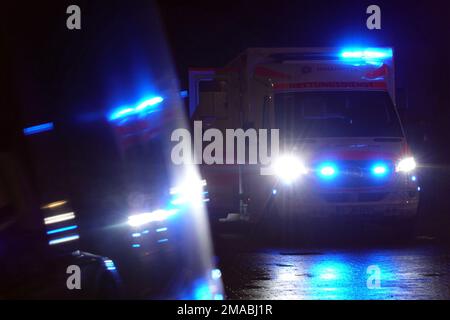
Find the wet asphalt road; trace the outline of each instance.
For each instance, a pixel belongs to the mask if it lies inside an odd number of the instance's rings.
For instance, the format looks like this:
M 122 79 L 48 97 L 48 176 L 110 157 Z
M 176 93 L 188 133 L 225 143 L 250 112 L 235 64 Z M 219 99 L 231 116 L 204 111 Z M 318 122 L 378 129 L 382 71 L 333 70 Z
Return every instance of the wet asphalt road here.
M 450 299 L 450 246 L 436 238 L 424 236 L 416 236 L 404 243 L 396 240 L 376 241 L 365 236 L 342 242 L 335 241 L 340 235 L 325 236 L 332 240 L 333 244 L 321 241 L 294 241 L 286 245 L 284 242 L 267 240 L 264 233 L 250 239 L 241 232 L 227 232 L 218 234 L 215 241 L 228 299 L 375 299 Z M 379 287 L 376 280 L 379 279 Z

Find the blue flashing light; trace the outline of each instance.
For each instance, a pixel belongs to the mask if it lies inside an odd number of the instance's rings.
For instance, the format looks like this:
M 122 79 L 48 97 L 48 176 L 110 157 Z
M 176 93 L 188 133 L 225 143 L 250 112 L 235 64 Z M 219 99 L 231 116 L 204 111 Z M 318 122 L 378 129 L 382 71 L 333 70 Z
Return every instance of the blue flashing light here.
M 376 175 L 377 176 L 385 176 L 388 172 L 388 167 L 386 165 L 382 164 L 377 164 L 373 166 L 371 170 L 372 174 Z
M 132 244 L 132 247 L 135 248 L 140 248 L 141 245 L 139 244 Z
M 319 171 L 320 175 L 326 178 L 330 178 L 334 177 L 337 173 L 337 169 L 335 165 L 333 164 L 324 164 L 320 167 Z
M 50 131 L 54 129 L 54 124 L 51 122 L 47 123 L 25 128 L 23 131 L 25 135 L 30 135 L 37 134 L 43 132 Z
M 61 238 L 56 239 L 49 241 L 49 245 L 52 245 L 59 244 L 79 239 L 79 236 L 77 235 L 71 235 L 73 236 L 69 236 Z
M 276 195 L 277 193 L 277 189 L 273 189 L 272 192 L 273 195 Z
M 113 261 L 109 259 L 105 259 L 107 260 L 104 260 L 104 264 L 107 269 L 108 270 L 112 271 L 116 270 L 116 269 L 115 265 Z
M 213 280 L 217 280 L 221 278 L 222 274 L 220 269 L 212 269 L 211 272 L 211 277 Z
M 111 115 L 110 120 L 115 120 L 126 116 L 129 115 L 133 114 L 135 111 L 135 109 L 133 108 L 124 108 L 115 112 Z
M 162 102 L 163 100 L 163 98 L 161 97 L 155 97 L 144 101 L 138 105 L 135 109 L 137 111 L 141 111 L 149 107 L 153 106 Z
M 141 233 L 140 233 L 136 232 L 138 233 L 134 233 L 133 232 L 132 237 L 140 237 L 141 235 Z
M 169 241 L 169 239 L 165 238 L 163 239 L 161 239 L 156 242 L 158 243 L 165 243 Z
M 157 233 L 162 232 L 164 232 L 168 230 L 168 228 L 167 227 L 164 227 L 156 229 L 156 231 Z
M 376 60 L 392 58 L 393 54 L 392 49 L 390 48 L 367 48 L 363 49 L 346 49 L 341 52 L 340 57 L 344 59 L 353 59 L 372 60 Z
M 215 293 L 217 294 L 214 294 L 214 300 L 224 300 L 224 298 L 223 294 L 219 293 Z
M 188 96 L 188 91 L 186 90 L 182 90 L 184 91 L 180 91 L 180 97 L 183 98 L 187 98 Z
M 109 121 L 113 121 L 130 116 L 134 115 L 138 115 L 148 113 L 156 110 L 152 109 L 152 108 L 160 104 L 164 100 L 161 96 L 157 96 L 149 99 L 144 100 L 134 107 L 128 107 L 130 106 L 120 108 L 116 110 L 109 116 Z
M 416 181 L 417 180 L 416 176 L 412 176 L 411 179 L 412 181 Z
M 71 225 L 73 226 L 69 226 L 60 228 L 47 231 L 47 234 L 50 235 L 52 234 L 59 233 L 72 230 L 76 229 L 79 226 L 75 225 Z
M 201 283 L 195 287 L 193 296 L 194 300 L 211 300 L 212 296 L 212 293 L 210 287 L 206 284 Z

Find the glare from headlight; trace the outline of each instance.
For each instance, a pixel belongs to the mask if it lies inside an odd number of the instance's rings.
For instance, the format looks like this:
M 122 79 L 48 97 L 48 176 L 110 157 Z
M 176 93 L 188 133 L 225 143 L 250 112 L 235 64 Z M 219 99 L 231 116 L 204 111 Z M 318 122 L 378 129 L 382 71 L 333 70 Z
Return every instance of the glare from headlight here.
M 171 216 L 177 213 L 177 210 L 173 209 L 171 210 L 167 210 L 160 209 L 150 212 L 146 212 L 138 214 L 135 214 L 128 217 L 128 224 L 133 227 L 138 227 L 145 224 L 158 221 L 163 221 L 170 217 Z
M 399 172 L 408 172 L 413 171 L 416 167 L 416 163 L 413 157 L 409 157 L 401 159 L 396 166 L 396 171 Z
M 285 155 L 277 159 L 274 165 L 274 171 L 277 176 L 286 184 L 290 184 L 301 176 L 302 174 L 306 174 L 307 170 L 303 163 L 297 157 L 290 155 Z

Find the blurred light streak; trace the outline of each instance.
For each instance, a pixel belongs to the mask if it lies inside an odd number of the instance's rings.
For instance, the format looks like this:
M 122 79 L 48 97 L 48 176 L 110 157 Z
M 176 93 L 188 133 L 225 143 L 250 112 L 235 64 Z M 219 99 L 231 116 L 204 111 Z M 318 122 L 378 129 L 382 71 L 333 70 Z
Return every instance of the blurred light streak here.
M 43 132 L 50 131 L 54 129 L 54 124 L 51 122 L 47 123 L 46 123 L 38 125 L 25 128 L 23 131 L 25 135 L 30 135 L 37 134 Z
M 53 216 L 48 217 L 44 219 L 44 222 L 47 226 L 47 224 L 51 224 L 69 220 L 76 218 L 74 212 L 67 212 L 69 213 L 65 213 Z

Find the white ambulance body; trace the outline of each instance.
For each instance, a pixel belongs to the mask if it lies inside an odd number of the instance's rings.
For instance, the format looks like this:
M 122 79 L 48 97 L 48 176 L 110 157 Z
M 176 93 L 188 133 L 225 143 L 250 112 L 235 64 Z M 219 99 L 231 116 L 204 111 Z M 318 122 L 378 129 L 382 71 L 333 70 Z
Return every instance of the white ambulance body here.
M 353 48 L 349 49 L 329 48 L 254 48 L 245 51 L 223 69 L 190 69 L 190 112 L 193 120 L 203 120 L 203 131 L 212 126 L 221 130 L 238 128 L 279 129 L 280 149 L 278 156 L 272 160 L 273 175 L 261 175 L 259 165 L 203 165 L 202 170 L 208 183 L 211 212 L 216 213 L 239 212 L 256 221 L 264 214 L 278 208 L 280 213 L 309 217 L 352 216 L 383 218 L 392 217 L 411 219 L 416 215 L 420 190 L 415 171 L 416 164 L 408 148 L 395 104 L 395 92 L 393 50 L 389 48 Z

